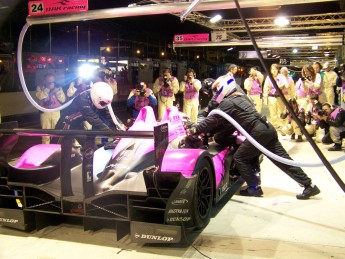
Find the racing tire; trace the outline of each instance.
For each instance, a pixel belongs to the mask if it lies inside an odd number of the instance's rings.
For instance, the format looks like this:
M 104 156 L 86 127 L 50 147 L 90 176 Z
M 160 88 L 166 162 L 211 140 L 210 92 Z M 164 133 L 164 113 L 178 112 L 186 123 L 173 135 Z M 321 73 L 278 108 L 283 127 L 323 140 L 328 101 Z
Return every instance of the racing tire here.
M 207 225 L 209 221 L 213 202 L 214 192 L 214 179 L 212 171 L 210 164 L 206 159 L 202 159 L 197 165 L 194 172 L 197 176 L 196 186 L 194 188 L 192 212 L 194 225 L 197 229 L 201 229 Z

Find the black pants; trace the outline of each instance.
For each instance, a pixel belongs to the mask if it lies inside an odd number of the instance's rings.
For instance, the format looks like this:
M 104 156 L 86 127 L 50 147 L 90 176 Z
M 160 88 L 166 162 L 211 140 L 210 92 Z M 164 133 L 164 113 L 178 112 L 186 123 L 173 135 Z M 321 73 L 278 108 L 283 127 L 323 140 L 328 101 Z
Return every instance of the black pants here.
M 253 161 L 258 158 L 261 153 L 258 149 L 253 146 L 248 140 L 245 140 L 239 147 L 234 155 L 234 159 L 238 170 L 241 175 L 249 186 L 258 186 L 258 179 L 253 172 L 256 172 L 253 169 Z M 267 126 L 258 120 L 253 128 L 248 133 L 257 141 L 263 146 L 270 151 L 275 154 L 281 157 L 292 160 L 282 145 L 279 141 L 276 130 L 274 128 L 269 122 L 268 126 Z M 306 186 L 311 184 L 311 180 L 301 168 L 284 164 L 269 158 L 274 164 L 298 183 L 302 186 Z

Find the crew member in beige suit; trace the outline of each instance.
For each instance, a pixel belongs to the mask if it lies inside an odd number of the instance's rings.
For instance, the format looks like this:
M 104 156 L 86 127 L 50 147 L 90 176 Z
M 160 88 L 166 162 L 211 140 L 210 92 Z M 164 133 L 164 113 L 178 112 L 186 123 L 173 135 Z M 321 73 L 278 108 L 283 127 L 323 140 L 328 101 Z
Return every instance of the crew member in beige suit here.
M 323 82 L 324 92 L 326 96 L 327 101 L 329 104 L 334 105 L 335 94 L 334 91 L 334 86 L 336 85 L 337 75 L 333 70 L 331 70 L 330 64 L 327 62 L 326 62 L 323 67 L 325 71 L 324 73 Z
M 171 73 L 170 69 L 164 69 L 162 75 L 163 76 L 158 77 L 155 82 L 153 86 L 153 91 L 156 96 L 157 96 L 158 104 L 158 120 L 160 121 L 164 115 L 166 111 L 166 109 L 172 107 L 175 100 L 175 94 L 177 94 L 179 90 L 179 83 L 176 77 L 172 76 Z

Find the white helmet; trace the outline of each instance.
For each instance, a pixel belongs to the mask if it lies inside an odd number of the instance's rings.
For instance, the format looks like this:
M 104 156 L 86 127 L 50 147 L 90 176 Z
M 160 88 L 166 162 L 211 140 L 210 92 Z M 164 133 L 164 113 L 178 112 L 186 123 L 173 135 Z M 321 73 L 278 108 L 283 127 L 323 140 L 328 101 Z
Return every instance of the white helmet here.
M 226 96 L 230 94 L 235 91 L 236 91 L 237 88 L 235 87 L 237 86 L 234 78 L 230 75 L 226 75 L 220 82 L 216 87 L 217 87 L 217 92 L 215 95 L 215 99 L 217 103 L 220 103 L 223 99 Z
M 107 105 L 111 103 L 113 98 L 113 91 L 111 87 L 111 86 L 104 82 L 98 82 L 94 84 L 93 83 L 90 94 L 91 95 L 91 99 L 93 103 L 97 109 L 104 109 Z

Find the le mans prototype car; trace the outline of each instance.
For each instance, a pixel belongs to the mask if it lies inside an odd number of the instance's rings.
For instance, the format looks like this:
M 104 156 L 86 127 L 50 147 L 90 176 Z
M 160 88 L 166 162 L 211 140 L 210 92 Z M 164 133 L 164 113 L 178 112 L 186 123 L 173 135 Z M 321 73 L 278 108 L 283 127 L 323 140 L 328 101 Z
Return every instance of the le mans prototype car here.
M 0 144 L 1 148 L 0 161 L 0 224 L 6 226 L 23 230 L 38 230 L 50 225 L 61 223 L 71 218 L 79 220 L 86 230 L 95 230 L 105 227 L 116 227 L 118 240 L 129 234 L 133 242 L 150 243 L 180 243 L 183 231 L 203 228 L 208 224 L 212 207 L 226 195 L 230 198 L 243 183 L 243 179 L 236 174 L 231 154 L 242 139 L 234 135 L 235 143 L 234 147 L 222 147 L 211 141 L 208 148 L 189 148 L 186 144 L 186 120 L 175 106 L 168 109 L 162 121 L 158 123 L 150 106 L 143 108 L 131 127 L 113 142 L 94 151 L 95 136 L 104 132 L 69 131 L 64 133 L 62 144 L 38 144 L 31 147 L 15 160 L 8 161 L 11 150 L 17 142 L 19 135 L 42 136 L 33 130 L 17 129 L 16 123 L 0 123 Z M 86 140 L 82 155 L 72 149 L 72 141 L 75 136 L 70 134 L 87 134 Z M 59 134 L 59 132 L 52 130 L 52 134 Z

